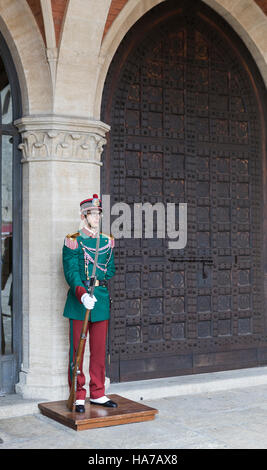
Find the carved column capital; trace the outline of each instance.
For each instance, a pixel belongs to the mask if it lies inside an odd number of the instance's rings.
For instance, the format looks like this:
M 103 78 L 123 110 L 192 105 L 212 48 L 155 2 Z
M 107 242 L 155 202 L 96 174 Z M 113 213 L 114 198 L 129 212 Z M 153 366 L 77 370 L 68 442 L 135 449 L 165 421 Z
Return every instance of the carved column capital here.
M 102 165 L 101 158 L 103 147 L 106 143 L 105 134 L 109 131 L 110 127 L 101 121 L 97 121 L 60 116 L 50 115 L 52 116 L 30 116 L 19 119 L 15 123 L 22 135 L 22 142 L 19 147 L 22 151 L 22 162 L 47 161 L 63 161 L 85 163 L 91 163 L 97 165 Z

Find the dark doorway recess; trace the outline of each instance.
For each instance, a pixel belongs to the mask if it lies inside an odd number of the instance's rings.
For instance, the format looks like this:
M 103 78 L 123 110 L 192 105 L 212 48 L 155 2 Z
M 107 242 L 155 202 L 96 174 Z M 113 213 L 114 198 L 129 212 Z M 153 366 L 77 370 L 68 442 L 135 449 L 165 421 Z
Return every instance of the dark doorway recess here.
M 21 94 L 16 70 L 6 43 L 2 35 L 0 33 L 0 188 L 1 210 L 0 214 L 1 224 L 0 267 L 1 292 L 0 299 L 1 308 L 0 315 L 0 394 L 11 393 L 15 391 L 15 385 L 18 381 L 18 375 L 20 370 L 22 358 L 22 227 L 22 179 L 21 156 L 18 147 L 20 140 L 18 129 L 13 124 L 15 120 L 21 117 Z

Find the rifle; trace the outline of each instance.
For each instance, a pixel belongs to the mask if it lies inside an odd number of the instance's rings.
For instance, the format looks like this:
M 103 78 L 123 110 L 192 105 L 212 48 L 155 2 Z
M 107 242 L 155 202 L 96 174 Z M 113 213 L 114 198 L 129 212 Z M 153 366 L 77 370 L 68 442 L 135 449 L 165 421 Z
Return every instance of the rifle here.
M 75 411 L 76 396 L 77 388 L 77 376 L 80 372 L 79 370 L 82 354 L 83 348 L 86 341 L 87 335 L 87 328 L 89 317 L 91 310 L 86 309 L 86 311 L 82 329 L 79 342 L 78 347 L 76 351 L 75 360 L 72 372 L 72 382 L 69 397 L 67 403 L 67 408 L 71 411 Z M 100 226 L 99 224 L 98 236 L 96 245 L 96 249 L 92 275 L 90 279 L 91 283 L 89 290 L 89 293 L 91 297 L 93 296 L 95 285 L 96 280 L 95 275 L 99 249 L 100 239 Z

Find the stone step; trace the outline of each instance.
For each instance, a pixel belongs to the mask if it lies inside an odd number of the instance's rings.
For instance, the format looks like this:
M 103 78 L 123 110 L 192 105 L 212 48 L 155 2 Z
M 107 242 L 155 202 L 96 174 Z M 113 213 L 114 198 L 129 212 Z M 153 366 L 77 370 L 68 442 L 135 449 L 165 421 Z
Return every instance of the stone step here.
M 106 394 L 117 394 L 134 401 L 151 400 L 167 397 L 197 394 L 250 387 L 262 385 L 267 385 L 267 367 L 252 368 L 224 371 L 175 377 L 170 377 L 157 379 L 118 383 L 109 384 L 109 379 L 106 380 Z M 11 395 L 0 396 L 0 419 L 8 418 L 39 413 L 38 404 L 43 402 L 52 401 L 45 399 L 23 399 L 21 395 L 17 394 L 9 394 Z

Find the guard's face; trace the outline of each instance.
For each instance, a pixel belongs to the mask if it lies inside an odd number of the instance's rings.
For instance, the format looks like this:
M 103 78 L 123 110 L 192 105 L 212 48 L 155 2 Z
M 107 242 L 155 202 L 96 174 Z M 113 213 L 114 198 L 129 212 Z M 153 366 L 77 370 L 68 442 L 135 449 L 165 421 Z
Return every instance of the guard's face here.
M 89 225 L 92 229 L 96 229 L 98 228 L 101 216 L 101 212 L 97 209 L 92 209 L 88 211 L 86 217 Z

